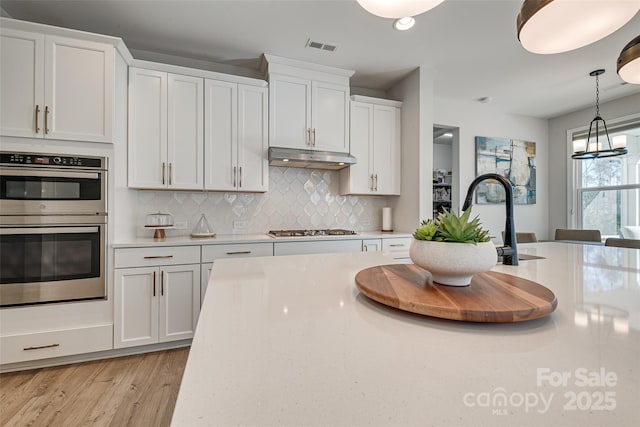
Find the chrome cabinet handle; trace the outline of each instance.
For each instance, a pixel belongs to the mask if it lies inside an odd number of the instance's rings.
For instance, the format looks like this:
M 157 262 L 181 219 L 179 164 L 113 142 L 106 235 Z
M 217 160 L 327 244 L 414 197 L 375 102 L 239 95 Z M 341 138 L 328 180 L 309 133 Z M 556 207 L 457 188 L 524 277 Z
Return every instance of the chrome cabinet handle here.
M 156 295 L 156 273 L 154 270 L 153 275 L 153 297 L 157 296 Z
M 23 351 L 27 351 L 34 350 L 49 348 L 58 347 L 61 345 L 58 343 L 54 343 L 54 344 L 39 346 L 35 346 L 23 348 Z
M 233 255 L 246 254 L 250 254 L 253 252 L 251 251 L 235 251 L 231 252 L 226 252 L 227 255 Z
M 168 184 L 171 185 L 172 185 L 172 164 L 170 161 L 168 169 Z
M 44 118 L 45 124 L 44 133 L 47 134 L 49 133 L 48 120 L 48 116 L 50 111 L 48 106 L 45 106 L 45 114 Z
M 39 124 L 39 119 L 40 109 L 39 105 L 36 105 L 35 110 L 35 132 L 36 134 L 39 133 L 40 129 Z
M 242 187 L 243 175 L 242 170 L 242 166 L 240 166 L 239 169 L 239 187 Z
M 232 177 L 233 183 L 233 187 L 236 187 L 236 182 L 237 168 L 235 165 L 233 168 Z
M 156 256 L 144 256 L 144 259 L 166 259 L 173 258 L 173 255 L 160 255 Z
M 165 182 L 165 162 L 162 162 L 162 183 L 164 186 Z

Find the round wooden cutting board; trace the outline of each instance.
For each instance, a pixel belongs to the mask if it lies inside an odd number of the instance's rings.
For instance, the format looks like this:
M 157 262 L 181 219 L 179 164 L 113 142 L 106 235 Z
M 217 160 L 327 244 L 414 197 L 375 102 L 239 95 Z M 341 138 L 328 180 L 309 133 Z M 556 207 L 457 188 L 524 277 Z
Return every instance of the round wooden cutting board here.
M 557 298 L 552 291 L 535 282 L 508 274 L 491 271 L 474 275 L 470 285 L 461 287 L 441 285 L 432 282 L 430 273 L 413 264 L 393 264 L 368 268 L 359 272 L 355 277 L 356 285 L 363 294 L 380 303 L 406 311 L 441 318 L 474 322 L 516 322 L 530 320 L 545 316 L 554 311 L 557 305 Z

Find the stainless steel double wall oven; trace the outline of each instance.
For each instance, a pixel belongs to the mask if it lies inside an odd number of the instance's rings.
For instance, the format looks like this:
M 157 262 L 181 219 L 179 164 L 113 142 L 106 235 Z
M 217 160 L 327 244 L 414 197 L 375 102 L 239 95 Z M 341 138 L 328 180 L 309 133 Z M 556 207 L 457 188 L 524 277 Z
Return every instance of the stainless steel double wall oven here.
M 77 157 L 62 155 L 0 152 L 0 303 L 1 307 L 106 298 L 107 205 L 106 201 L 107 179 L 107 159 L 102 157 Z

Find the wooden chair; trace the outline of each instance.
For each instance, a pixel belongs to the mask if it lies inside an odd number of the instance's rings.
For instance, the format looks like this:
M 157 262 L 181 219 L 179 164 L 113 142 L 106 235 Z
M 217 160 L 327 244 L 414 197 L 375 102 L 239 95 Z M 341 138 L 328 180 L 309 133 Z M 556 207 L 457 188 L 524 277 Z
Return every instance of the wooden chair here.
M 613 238 L 607 238 L 605 242 L 605 246 L 621 247 L 626 248 L 633 248 L 640 249 L 640 240 L 635 239 Z
M 599 230 L 593 230 L 571 229 L 555 229 L 555 240 L 583 241 L 592 242 L 602 242 L 601 234 Z
M 538 241 L 535 232 L 516 232 L 516 243 L 535 243 Z M 505 236 L 505 232 L 503 231 L 502 230 L 502 234 L 503 244 L 504 242 Z

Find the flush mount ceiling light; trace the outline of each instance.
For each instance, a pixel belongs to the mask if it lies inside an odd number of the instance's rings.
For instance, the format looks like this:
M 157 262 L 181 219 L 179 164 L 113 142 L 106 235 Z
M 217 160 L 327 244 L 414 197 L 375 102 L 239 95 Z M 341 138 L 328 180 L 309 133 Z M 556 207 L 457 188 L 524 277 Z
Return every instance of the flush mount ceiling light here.
M 549 54 L 565 52 L 585 46 L 601 39 L 614 32 L 633 18 L 640 8 L 640 2 L 635 0 L 591 0 L 587 1 L 565 0 L 524 0 L 517 18 L 517 30 L 518 38 L 524 48 L 534 53 Z
M 638 36 L 624 47 L 617 61 L 617 72 L 624 81 L 634 84 L 640 84 L 640 36 Z
M 395 19 L 415 16 L 423 13 L 435 7 L 445 0 L 357 0 L 361 7 L 362 7 L 370 13 L 385 18 L 391 18 Z
M 591 71 L 590 76 L 596 76 L 596 115 L 590 124 L 587 140 L 577 140 L 573 142 L 574 148 L 573 159 L 591 159 L 596 158 L 618 156 L 627 154 L 626 143 L 626 139 L 614 140 L 614 144 L 612 145 L 604 119 L 600 116 L 599 109 L 599 77 L 606 71 L 603 69 Z M 606 146 L 599 138 L 606 134 Z M 592 142 L 592 132 L 595 128 L 594 139 Z M 605 133 L 601 136 L 601 125 Z
M 413 27 L 415 23 L 415 19 L 414 18 L 409 16 L 410 17 L 405 17 L 397 19 L 394 21 L 393 25 L 396 30 L 403 31 L 407 30 Z

